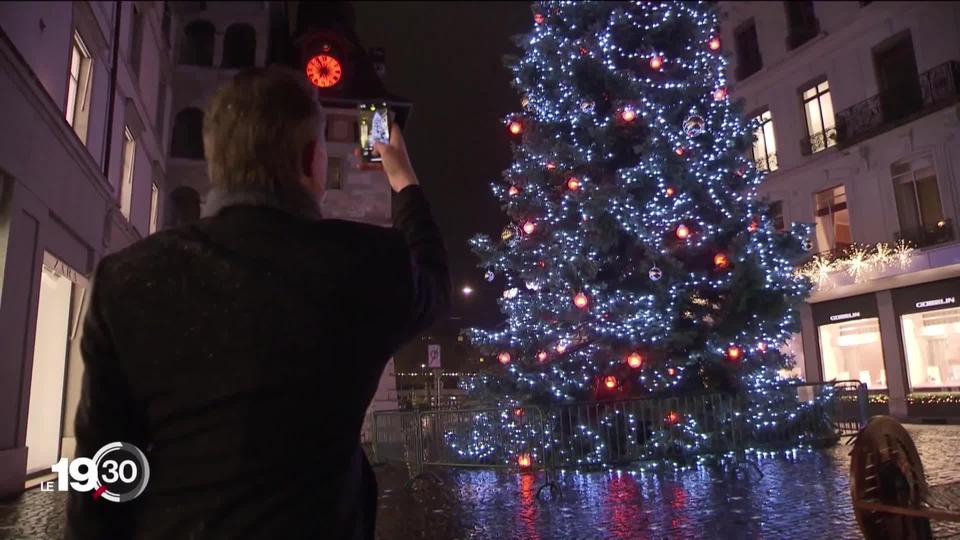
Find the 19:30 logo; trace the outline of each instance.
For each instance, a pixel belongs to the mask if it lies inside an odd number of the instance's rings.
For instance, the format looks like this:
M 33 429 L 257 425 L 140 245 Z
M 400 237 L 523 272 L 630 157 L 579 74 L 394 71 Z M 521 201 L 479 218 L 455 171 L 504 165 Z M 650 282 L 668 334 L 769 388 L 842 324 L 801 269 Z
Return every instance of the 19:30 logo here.
M 150 471 L 148 462 L 142 451 L 132 443 L 114 442 L 104 446 L 91 458 L 61 459 L 50 468 L 58 475 L 56 486 L 56 491 L 65 491 L 69 489 L 82 492 L 93 492 L 92 496 L 96 499 L 101 498 L 114 502 L 126 502 L 137 498 L 145 489 L 148 483 Z M 52 481 L 40 486 L 45 490 L 53 490 Z

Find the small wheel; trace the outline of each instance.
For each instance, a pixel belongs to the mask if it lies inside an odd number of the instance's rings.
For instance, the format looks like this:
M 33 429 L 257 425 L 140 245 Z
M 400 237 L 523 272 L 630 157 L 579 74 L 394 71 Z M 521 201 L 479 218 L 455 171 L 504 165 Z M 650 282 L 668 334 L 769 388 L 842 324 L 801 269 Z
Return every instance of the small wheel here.
M 892 538 L 915 539 L 933 539 L 929 519 L 925 518 L 905 516 L 878 511 L 858 509 L 856 503 L 866 500 L 892 506 L 905 507 L 919 507 L 928 492 L 922 464 L 912 439 L 908 433 L 897 420 L 888 416 L 874 416 L 858 435 L 851 454 L 850 477 L 850 486 L 856 519 L 862 533 L 867 540 Z

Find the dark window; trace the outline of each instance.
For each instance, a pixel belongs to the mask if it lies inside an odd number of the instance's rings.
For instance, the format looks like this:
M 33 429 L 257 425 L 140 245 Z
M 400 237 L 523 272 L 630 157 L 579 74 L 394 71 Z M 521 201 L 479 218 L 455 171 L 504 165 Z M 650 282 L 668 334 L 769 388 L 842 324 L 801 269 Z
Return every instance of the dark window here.
M 880 90 L 880 103 L 885 121 L 892 122 L 900 119 L 919 109 L 922 101 L 919 78 L 910 32 L 905 32 L 887 43 L 876 48 L 873 53 L 878 86 Z
M 189 108 L 181 111 L 177 114 L 174 122 L 170 152 L 171 157 L 194 159 L 204 159 L 204 152 L 202 134 L 203 113 L 200 109 Z
M 342 189 L 343 162 L 342 158 L 330 156 L 328 159 L 326 186 L 326 190 L 337 190 Z
M 167 84 L 164 76 L 161 73 L 161 76 L 158 91 L 155 115 L 155 126 L 158 134 L 163 140 L 163 130 L 166 111 L 167 90 Z
M 134 3 L 132 13 L 132 18 L 129 48 L 129 58 L 134 75 L 139 77 L 143 36 L 143 14 L 138 6 Z
M 783 201 L 772 201 L 769 206 L 769 216 L 774 226 L 777 231 L 782 231 L 785 229 L 785 225 L 783 213 Z
M 170 11 L 169 2 L 163 1 L 162 28 L 162 33 L 165 45 L 168 49 L 171 45 L 171 32 L 172 16 Z
M 907 160 L 899 161 L 891 165 L 900 229 L 898 237 L 921 247 L 954 240 L 951 221 L 945 219 L 939 191 L 938 182 L 932 156 L 926 155 Z
M 788 49 L 796 48 L 814 37 L 819 33 L 819 23 L 814 10 L 814 6 L 812 1 L 803 1 L 789 0 L 785 2 L 788 27 L 787 46 Z
M 212 66 L 213 62 L 215 29 L 212 23 L 205 21 L 193 21 L 185 27 L 183 39 L 181 44 L 179 62 L 186 65 Z
M 199 219 L 201 209 L 200 198 L 196 190 L 188 186 L 180 186 L 171 192 L 169 196 L 169 204 L 163 205 L 168 210 L 166 222 L 166 227 L 175 227 L 192 223 Z
M 251 67 L 255 64 L 256 44 L 256 35 L 255 31 L 251 26 L 244 24 L 233 24 L 227 28 L 224 38 L 224 45 L 222 67 L 227 68 L 236 68 Z
M 740 26 L 735 32 L 735 41 L 737 60 L 737 69 L 736 76 L 739 81 L 758 71 L 762 68 L 762 61 L 754 19 L 751 19 Z

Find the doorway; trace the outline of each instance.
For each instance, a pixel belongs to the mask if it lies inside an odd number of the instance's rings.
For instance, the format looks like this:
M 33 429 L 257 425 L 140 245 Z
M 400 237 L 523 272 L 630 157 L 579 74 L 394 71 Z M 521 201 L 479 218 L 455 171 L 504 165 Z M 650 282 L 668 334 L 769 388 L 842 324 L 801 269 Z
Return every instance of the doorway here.
M 64 455 L 73 456 L 72 426 L 79 397 L 79 384 L 82 373 L 82 363 L 79 348 L 80 326 L 87 286 L 86 279 L 51 254 L 45 253 L 42 267 L 30 388 L 26 443 L 27 449 L 27 476 L 46 471 Z

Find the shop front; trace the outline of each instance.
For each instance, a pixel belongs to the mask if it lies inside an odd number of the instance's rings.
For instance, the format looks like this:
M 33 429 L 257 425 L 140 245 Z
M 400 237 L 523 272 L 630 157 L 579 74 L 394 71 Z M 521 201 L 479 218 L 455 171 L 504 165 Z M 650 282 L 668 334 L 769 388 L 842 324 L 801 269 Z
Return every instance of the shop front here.
M 871 391 L 887 391 L 887 379 L 881 337 L 881 325 L 875 295 L 866 294 L 811 305 L 816 328 L 820 375 L 822 381 L 841 380 L 860 380 Z
M 895 289 L 891 291 L 905 367 L 908 396 L 907 403 L 910 416 L 929 417 L 956 416 L 960 395 L 960 302 L 960 278 L 955 278 Z

